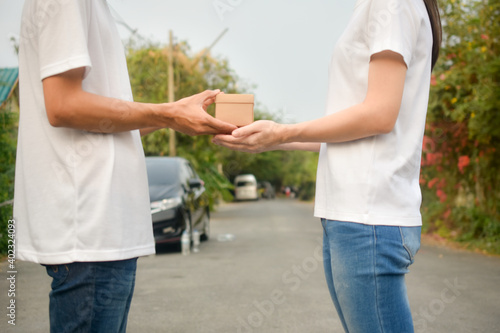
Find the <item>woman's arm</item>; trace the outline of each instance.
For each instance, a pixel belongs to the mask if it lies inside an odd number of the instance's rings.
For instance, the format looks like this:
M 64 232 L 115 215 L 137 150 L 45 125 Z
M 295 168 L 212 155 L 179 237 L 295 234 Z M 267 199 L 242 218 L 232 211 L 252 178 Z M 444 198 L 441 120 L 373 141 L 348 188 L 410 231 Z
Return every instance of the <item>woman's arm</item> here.
M 260 121 L 233 131 L 232 135 L 218 135 L 214 138 L 214 142 L 229 148 L 250 152 L 258 152 L 277 149 L 281 144 L 297 142 L 322 142 L 333 143 L 350 141 L 380 134 L 389 133 L 393 128 L 398 116 L 402 98 L 405 78 L 407 68 L 402 56 L 391 51 L 383 51 L 372 56 L 369 67 L 368 82 L 368 88 L 365 100 L 361 103 L 336 113 L 311 121 L 290 125 L 277 124 L 270 121 Z
M 320 150 L 321 143 L 313 142 L 293 142 L 289 143 L 286 143 L 280 144 L 272 148 L 274 149 L 271 150 L 281 150 L 286 151 L 297 150 L 306 151 L 319 152 Z

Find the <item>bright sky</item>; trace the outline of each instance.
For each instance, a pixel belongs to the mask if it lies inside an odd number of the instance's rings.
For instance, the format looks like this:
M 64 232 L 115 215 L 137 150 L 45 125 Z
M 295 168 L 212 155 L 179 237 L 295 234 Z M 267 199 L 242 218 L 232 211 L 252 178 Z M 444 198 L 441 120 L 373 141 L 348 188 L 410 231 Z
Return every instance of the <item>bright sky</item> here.
M 212 55 L 223 57 L 229 60 L 230 65 L 244 82 L 257 87 L 252 90 L 258 104 L 274 114 L 281 114 L 287 123 L 309 120 L 321 117 L 324 113 L 326 97 L 329 60 L 334 46 L 347 23 L 354 6 L 355 0 L 183 0 L 107 0 L 110 4 L 128 26 L 134 29 L 141 35 L 157 42 L 168 42 L 168 30 L 173 30 L 176 39 L 187 41 L 195 53 L 211 44 L 226 27 L 230 29 L 212 49 Z M 19 35 L 19 29 L 23 0 L 0 0 L 0 67 L 17 66 L 17 58 L 9 40 L 11 35 Z M 120 24 L 119 29 L 123 39 L 127 38 L 131 33 Z M 45 0 L 57 2 L 62 0 Z

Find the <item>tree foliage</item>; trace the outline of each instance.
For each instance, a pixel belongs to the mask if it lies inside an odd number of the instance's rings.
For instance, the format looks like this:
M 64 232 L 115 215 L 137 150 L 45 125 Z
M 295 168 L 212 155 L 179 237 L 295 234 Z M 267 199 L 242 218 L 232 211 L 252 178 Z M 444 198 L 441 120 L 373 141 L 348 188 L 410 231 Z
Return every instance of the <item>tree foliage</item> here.
M 5 104 L 4 108 L 0 109 L 0 192 L 0 204 L 12 199 L 14 192 L 14 178 L 17 138 L 18 111 L 17 108 L 16 93 L 11 98 L 12 101 Z M 8 204 L 0 207 L 0 253 L 3 254 L 7 251 L 7 228 L 8 220 L 13 218 L 12 205 Z
M 468 242 L 480 240 L 488 251 L 500 252 L 500 217 L 499 213 L 500 199 L 500 152 L 499 148 L 500 138 L 500 98 L 500 5 L 498 1 L 489 1 L 442 0 L 441 4 L 444 35 L 440 58 L 432 76 L 430 99 L 422 165 L 422 174 L 421 183 L 424 190 L 424 215 L 426 219 L 426 226 L 429 231 L 436 231 L 445 236 Z

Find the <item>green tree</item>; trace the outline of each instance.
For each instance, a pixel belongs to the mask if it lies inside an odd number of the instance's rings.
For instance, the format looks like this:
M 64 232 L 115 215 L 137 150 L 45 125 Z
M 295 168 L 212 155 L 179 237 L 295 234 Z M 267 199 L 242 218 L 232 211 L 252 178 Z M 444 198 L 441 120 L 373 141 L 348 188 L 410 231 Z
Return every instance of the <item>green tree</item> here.
M 432 76 L 428 118 L 424 148 L 421 183 L 424 190 L 424 214 L 428 231 L 436 231 L 444 236 L 462 241 L 480 244 L 489 251 L 500 252 L 500 175 L 498 171 L 500 167 L 500 118 L 497 114 L 500 110 L 500 27 L 500 5 L 498 1 L 473 1 L 448 0 L 441 1 L 443 30 L 443 45 L 440 58 Z
M 0 204 L 12 199 L 14 194 L 14 178 L 17 138 L 18 113 L 17 106 L 17 102 L 15 98 L 16 94 L 11 97 L 14 101 L 7 103 L 3 109 L 0 109 L 0 172 Z M 5 254 L 7 249 L 7 226 L 8 220 L 13 218 L 12 206 L 10 203 L 0 207 L 0 254 Z

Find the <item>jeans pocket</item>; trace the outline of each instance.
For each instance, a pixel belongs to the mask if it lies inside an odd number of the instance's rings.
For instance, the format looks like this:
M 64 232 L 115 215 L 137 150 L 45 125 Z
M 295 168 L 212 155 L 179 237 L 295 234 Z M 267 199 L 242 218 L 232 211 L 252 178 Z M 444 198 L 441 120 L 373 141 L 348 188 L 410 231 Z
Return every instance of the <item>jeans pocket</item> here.
M 421 227 L 399 227 L 404 248 L 405 248 L 408 253 L 411 265 L 414 262 L 416 254 L 420 248 Z
M 53 280 L 51 285 L 52 289 L 54 289 L 63 284 L 66 280 L 69 274 L 69 266 L 65 264 L 61 265 L 45 265 L 47 273 Z

